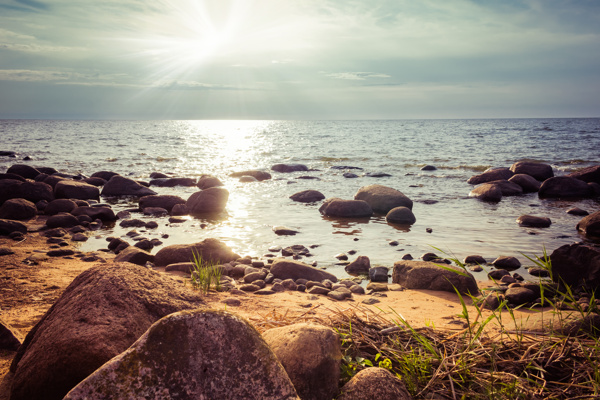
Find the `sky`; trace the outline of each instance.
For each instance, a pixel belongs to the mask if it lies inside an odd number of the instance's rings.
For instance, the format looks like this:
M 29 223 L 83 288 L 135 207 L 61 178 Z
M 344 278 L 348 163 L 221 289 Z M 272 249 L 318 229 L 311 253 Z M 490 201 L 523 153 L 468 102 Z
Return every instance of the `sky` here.
M 94 2 L 79 0 L 0 0 L 0 118 L 101 119 L 348 119 L 600 117 L 600 0 L 293 0 L 105 0 Z

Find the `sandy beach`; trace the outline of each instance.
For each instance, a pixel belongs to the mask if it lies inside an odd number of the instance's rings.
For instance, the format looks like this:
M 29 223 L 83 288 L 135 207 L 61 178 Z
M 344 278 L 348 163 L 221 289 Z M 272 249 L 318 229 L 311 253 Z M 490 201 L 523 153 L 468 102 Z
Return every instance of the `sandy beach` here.
M 352 300 L 336 301 L 326 296 L 318 296 L 295 291 L 289 291 L 263 296 L 252 294 L 233 294 L 213 291 L 203 296 L 208 308 L 233 312 L 247 319 L 261 332 L 269 328 L 302 321 L 326 322 L 342 315 L 355 313 L 366 320 L 387 320 L 392 327 L 402 317 L 414 328 L 426 327 L 459 332 L 467 326 L 464 319 L 459 316 L 463 311 L 460 300 L 456 294 L 423 290 L 390 290 L 376 297 L 369 295 L 353 295 Z M 75 277 L 92 266 L 111 261 L 114 257 L 113 253 L 101 252 L 80 253 L 75 242 L 62 248 L 72 249 L 76 253 L 71 256 L 49 257 L 46 253 L 50 248 L 46 237 L 39 232 L 29 232 L 23 240 L 17 242 L 5 237 L 0 237 L 0 248 L 9 248 L 13 253 L 0 257 L 0 305 L 2 321 L 13 328 L 16 335 L 22 340 L 58 298 Z M 540 319 L 545 318 L 546 322 L 552 318 L 552 313 L 521 309 L 514 312 L 520 329 L 532 332 Z M 16 352 L 2 351 L 0 361 L 0 375 L 2 380 L 0 399 L 7 398 L 12 375 L 7 371 Z M 173 284 L 193 290 L 188 275 L 178 272 L 172 273 L 160 268 L 153 268 L 173 279 Z M 27 223 L 31 231 L 35 231 L 43 226 L 44 217 L 39 216 Z M 465 298 L 470 318 L 476 318 L 478 311 L 469 298 Z M 496 319 L 487 328 L 491 335 L 500 330 Z M 507 317 L 505 329 L 510 330 L 515 328 L 513 322 Z M 369 306 L 362 302 L 370 297 L 379 301 Z M 482 310 L 479 318 L 486 319 L 492 311 Z M 480 289 L 492 285 L 492 282 L 478 282 Z

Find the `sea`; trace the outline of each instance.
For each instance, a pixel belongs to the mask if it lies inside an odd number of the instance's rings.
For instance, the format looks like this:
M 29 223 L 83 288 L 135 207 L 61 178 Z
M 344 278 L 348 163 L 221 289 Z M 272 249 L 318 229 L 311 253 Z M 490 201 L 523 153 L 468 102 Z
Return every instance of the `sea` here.
M 368 256 L 372 266 L 391 267 L 407 253 L 418 259 L 424 253 L 433 252 L 443 257 L 461 259 L 468 255 L 480 255 L 490 262 L 501 255 L 518 257 L 524 267 L 534 265 L 531 260 L 562 245 L 585 240 L 574 228 L 581 218 L 565 213 L 571 207 L 579 207 L 591 213 L 600 210 L 599 199 L 562 200 L 540 199 L 536 193 L 504 198 L 498 203 L 486 203 L 468 196 L 472 187 L 467 180 L 491 167 L 509 167 L 519 160 L 532 160 L 551 164 L 557 176 L 600 163 L 600 118 L 538 119 L 371 120 L 359 121 L 159 120 L 155 121 L 61 120 L 0 120 L 0 150 L 17 152 L 17 158 L 0 157 L 0 172 L 5 172 L 12 164 L 23 163 L 36 167 L 53 167 L 61 172 L 89 176 L 98 171 L 113 171 L 136 180 L 149 181 L 151 172 L 160 172 L 176 177 L 199 177 L 204 174 L 218 176 L 230 193 L 226 211 L 217 218 L 205 219 L 190 217 L 182 223 L 169 223 L 168 217 L 157 218 L 134 214 L 136 218 L 158 221 L 158 229 L 137 229 L 144 237 L 160 239 L 164 245 L 194 243 L 207 238 L 216 238 L 225 242 L 240 255 L 258 257 L 276 253 L 273 249 L 297 244 L 310 247 L 311 256 L 304 259 L 341 277 L 348 276 L 336 255 L 347 254 L 350 261 L 361 255 Z M 380 184 L 397 189 L 413 200 L 416 223 L 407 227 L 388 224 L 383 215 L 361 220 L 331 219 L 319 214 L 320 203 L 304 204 L 289 200 L 292 194 L 309 189 L 318 190 L 328 198 L 352 199 L 359 188 L 371 184 Z M 107 248 L 107 237 L 121 236 L 132 242 L 125 234 L 132 229 L 121 228 L 118 223 L 94 232 L 88 241 L 80 245 L 83 252 Z M 252 169 L 271 171 L 272 180 L 243 183 L 229 174 Z M 523 228 L 515 220 L 525 214 L 548 217 L 553 221 L 549 228 Z M 137 207 L 136 198 L 99 199 L 111 205 L 116 212 Z M 199 189 L 193 187 L 153 188 L 159 194 L 173 194 L 186 199 Z M 305 172 L 281 173 L 269 170 L 277 163 L 305 164 L 310 170 Z M 272 231 L 274 226 L 283 226 L 299 232 L 292 236 L 279 236 Z M 485 271 L 474 275 L 481 280 L 486 280 Z M 421 170 L 426 165 L 437 167 L 432 171 Z M 355 173 L 355 178 L 344 177 L 345 172 Z

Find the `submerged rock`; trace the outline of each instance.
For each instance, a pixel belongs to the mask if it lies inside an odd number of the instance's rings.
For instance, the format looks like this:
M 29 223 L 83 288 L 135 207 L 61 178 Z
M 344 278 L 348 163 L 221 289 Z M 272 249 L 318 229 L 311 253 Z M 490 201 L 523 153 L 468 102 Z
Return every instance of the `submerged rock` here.
M 517 219 L 517 223 L 521 226 L 526 227 L 545 228 L 551 226 L 551 219 L 544 217 L 540 217 L 529 215 L 522 215 Z
M 416 222 L 416 217 L 410 209 L 406 207 L 395 207 L 387 213 L 386 217 L 386 221 L 389 223 L 396 224 L 411 225 Z
M 271 167 L 271 171 L 272 170 L 277 172 L 286 173 L 301 171 L 308 171 L 308 167 L 306 165 L 300 164 L 276 164 Z

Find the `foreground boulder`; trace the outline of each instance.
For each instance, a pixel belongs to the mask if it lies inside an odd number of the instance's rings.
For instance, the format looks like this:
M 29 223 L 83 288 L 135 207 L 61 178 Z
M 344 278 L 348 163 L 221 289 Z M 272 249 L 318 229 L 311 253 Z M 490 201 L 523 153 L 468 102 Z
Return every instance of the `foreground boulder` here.
M 386 214 L 395 207 L 406 207 L 412 211 L 413 202 L 401 192 L 395 189 L 382 185 L 374 184 L 372 185 L 364 186 L 358 190 L 354 197 L 355 200 L 362 200 L 368 203 L 375 213 Z
M 596 238 L 600 237 L 600 211 L 598 211 L 585 217 L 576 225 L 576 229 L 584 235 L 591 237 L 596 237 Z
M 12 363 L 10 370 L 15 373 L 10 398 L 14 400 L 37 399 L 61 399 L 68 391 L 110 359 L 124 351 L 156 321 L 164 316 L 181 310 L 195 308 L 202 305 L 201 297 L 184 290 L 181 285 L 168 278 L 148 269 L 128 263 L 113 263 L 93 267 L 82 273 L 70 284 L 57 301 L 28 334 Z
M 578 198 L 582 198 L 591 197 L 594 193 L 594 189 L 587 183 L 578 179 L 566 176 L 559 177 L 550 178 L 543 182 L 538 193 L 540 198 L 569 198 L 573 197 Z
M 566 284 L 572 287 L 573 289 L 583 287 L 596 293 L 597 297 L 600 293 L 600 249 L 587 245 L 578 243 L 568 245 L 564 245 L 554 250 L 550 256 L 551 265 L 552 279 L 560 285 Z
M 554 176 L 553 170 L 551 165 L 539 162 L 520 161 L 513 164 L 509 169 L 515 174 L 525 174 L 530 176 L 534 178 L 538 181 L 543 181 Z
M 263 337 L 283 366 L 301 399 L 330 400 L 336 397 L 339 391 L 338 387 L 342 355 L 339 335 L 331 328 L 314 324 L 301 323 L 270 329 L 263 333 Z
M 225 243 L 213 238 L 209 238 L 194 244 L 174 245 L 168 246 L 163 248 L 156 253 L 154 261 L 157 266 L 163 266 L 183 262 L 193 262 L 195 255 L 200 258 L 203 262 L 217 264 L 223 264 L 240 258 L 240 256 L 232 251 Z
M 457 267 L 446 265 L 443 268 L 432 262 L 420 261 L 403 261 L 396 261 L 393 269 L 392 282 L 397 283 L 406 288 L 411 289 L 423 289 L 455 293 L 455 287 L 461 294 L 470 294 L 475 295 L 479 292 L 477 284 L 473 275 L 462 269 Z
M 205 311 L 198 310 L 175 313 L 159 320 L 127 350 L 103 366 L 69 392 L 65 399 L 173 399 L 298 399 L 295 389 L 282 366 L 255 328 L 239 317 L 223 311 Z
M 217 213 L 222 211 L 225 209 L 229 195 L 228 189 L 217 187 L 212 187 L 192 194 L 186 202 L 186 209 L 191 214 L 198 214 Z
M 323 203 L 319 209 L 319 212 L 324 215 L 331 217 L 352 218 L 357 218 L 372 217 L 373 211 L 367 202 L 360 200 L 345 200 L 338 198 L 329 198 Z
M 320 282 L 327 279 L 331 280 L 333 282 L 337 282 L 337 277 L 330 273 L 303 263 L 298 261 L 283 259 L 276 259 L 271 266 L 270 271 L 273 276 L 282 280 L 291 279 L 295 280 L 300 279 L 306 279 L 310 281 L 315 281 Z
M 377 367 L 370 367 L 360 371 L 347 383 L 343 387 L 341 391 L 342 393 L 337 400 L 412 400 L 412 397 L 407 390 L 403 382 L 386 369 Z
M 34 203 L 24 199 L 9 199 L 0 206 L 0 219 L 25 220 L 33 218 L 37 213 L 37 209 Z
M 102 190 L 101 195 L 104 196 L 131 196 L 140 197 L 157 194 L 156 192 L 133 180 L 119 175 L 114 175 L 107 181 Z
M 88 200 L 86 199 L 98 199 L 100 194 L 98 187 L 79 181 L 65 179 L 65 180 L 58 181 L 54 187 L 54 194 L 55 198 Z

